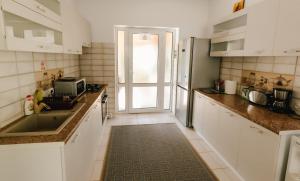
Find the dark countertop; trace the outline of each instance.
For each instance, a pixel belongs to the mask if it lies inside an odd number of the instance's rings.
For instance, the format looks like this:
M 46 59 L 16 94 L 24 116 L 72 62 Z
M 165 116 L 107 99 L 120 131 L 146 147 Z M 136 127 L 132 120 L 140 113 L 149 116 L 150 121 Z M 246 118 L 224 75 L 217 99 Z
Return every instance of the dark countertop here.
M 90 93 L 88 92 L 83 95 L 79 102 L 84 103 L 86 104 L 81 108 L 79 112 L 75 114 L 71 121 L 57 134 L 51 135 L 26 136 L 3 137 L 0 137 L 0 145 L 19 144 L 34 143 L 38 143 L 59 142 L 65 142 L 65 144 L 68 140 L 76 130 L 80 124 L 84 115 L 94 103 L 104 90 L 106 89 L 107 85 L 102 85 L 102 90 L 96 93 Z
M 213 100 L 220 105 L 230 110 L 263 127 L 277 134 L 284 131 L 293 131 L 297 130 L 300 131 L 300 120 L 292 117 L 286 114 L 281 114 L 273 112 L 263 107 L 251 104 L 246 100 L 237 95 L 214 94 L 207 94 L 200 90 L 195 90 L 198 92 Z

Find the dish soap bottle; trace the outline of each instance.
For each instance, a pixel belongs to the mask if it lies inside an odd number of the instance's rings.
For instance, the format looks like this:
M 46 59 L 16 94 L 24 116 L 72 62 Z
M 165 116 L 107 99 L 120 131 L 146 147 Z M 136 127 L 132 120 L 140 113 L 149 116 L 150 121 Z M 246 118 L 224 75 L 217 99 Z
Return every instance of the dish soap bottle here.
M 26 95 L 24 107 L 25 113 L 25 115 L 30 115 L 34 113 L 33 104 L 33 97 L 32 95 L 28 95 L 27 97 Z

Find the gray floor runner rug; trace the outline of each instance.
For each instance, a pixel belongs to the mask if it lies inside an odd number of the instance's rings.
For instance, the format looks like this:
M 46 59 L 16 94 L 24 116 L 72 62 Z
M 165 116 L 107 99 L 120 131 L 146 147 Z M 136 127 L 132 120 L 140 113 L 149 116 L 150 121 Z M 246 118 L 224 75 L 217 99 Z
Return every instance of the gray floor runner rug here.
M 216 181 L 216 178 L 196 152 L 175 124 L 155 124 L 151 125 L 141 125 L 119 126 L 112 126 L 111 135 L 107 152 L 103 176 L 101 180 L 110 181 Z

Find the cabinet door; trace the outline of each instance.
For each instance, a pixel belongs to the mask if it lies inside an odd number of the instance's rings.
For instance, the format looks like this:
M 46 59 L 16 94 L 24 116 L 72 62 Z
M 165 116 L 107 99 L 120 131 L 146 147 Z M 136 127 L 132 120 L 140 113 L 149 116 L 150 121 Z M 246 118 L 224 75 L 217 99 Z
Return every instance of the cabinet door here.
M 64 153 L 65 151 L 65 159 L 66 177 L 66 181 L 79 181 L 86 180 L 85 175 L 85 165 L 83 164 L 85 161 L 85 148 L 86 150 L 85 144 L 86 140 L 84 138 L 86 130 L 86 123 L 84 120 L 72 136 L 65 146 Z
M 279 0 L 266 0 L 259 3 L 249 8 L 247 16 L 247 31 L 245 41 L 245 51 L 244 56 L 272 56 L 273 51 L 276 23 L 278 10 Z
M 79 14 L 73 1 L 74 0 L 65 0 L 61 1 L 62 14 L 63 30 L 63 37 L 64 51 L 65 53 L 74 54 L 78 54 L 82 53 L 82 45 L 80 32 L 79 19 Z
M 278 18 L 277 29 L 276 35 L 275 42 L 274 54 L 277 56 L 299 56 L 300 54 L 300 37 L 299 39 L 300 26 L 299 21 L 300 23 L 300 13 L 299 9 L 300 5 L 300 1 L 298 0 L 280 0 L 279 14 Z
M 219 133 L 219 106 L 215 103 L 209 100 L 205 100 L 204 108 L 203 121 L 203 134 L 206 139 L 215 147 L 216 147 L 218 143 Z
M 247 181 L 275 181 L 275 169 L 276 159 L 278 154 L 279 144 L 280 139 L 278 135 L 267 130 L 247 120 L 242 122 L 242 129 L 240 139 L 238 162 L 237 169 L 240 175 Z
M 81 26 L 80 27 L 81 32 L 82 44 L 85 47 L 91 47 L 91 26 L 90 24 L 84 17 L 80 17 Z
M 204 104 L 203 99 L 205 98 L 201 97 L 198 93 L 195 93 L 194 96 L 193 114 L 193 126 L 196 132 L 197 132 L 202 135 L 203 135 L 203 110 Z
M 235 168 L 236 168 L 238 156 L 239 143 L 241 131 L 242 120 L 245 119 L 240 116 L 224 108 L 220 108 L 219 133 L 219 142 L 217 146 L 217 149 L 219 152 L 229 164 Z

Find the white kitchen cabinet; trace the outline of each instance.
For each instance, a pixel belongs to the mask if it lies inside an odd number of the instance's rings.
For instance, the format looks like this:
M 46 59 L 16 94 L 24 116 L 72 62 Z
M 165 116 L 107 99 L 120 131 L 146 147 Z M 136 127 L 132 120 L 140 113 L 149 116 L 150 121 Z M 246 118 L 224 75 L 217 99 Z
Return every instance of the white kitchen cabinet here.
M 66 166 L 66 171 L 67 181 L 78 181 L 89 180 L 93 170 L 93 167 L 96 155 L 98 151 L 97 149 L 99 145 L 100 138 L 102 125 L 101 118 L 101 106 L 101 102 L 96 102 L 83 120 L 80 126 L 73 135 L 69 141 L 65 146 Z
M 216 147 L 222 155 L 227 162 L 235 168 L 236 168 L 237 164 L 238 156 L 239 145 L 241 130 L 242 122 L 240 121 L 244 120 L 244 118 L 226 109 L 222 108 L 220 110 L 219 128 L 218 130 L 219 138 L 218 143 Z
M 242 126 L 240 138 L 240 142 L 239 151 L 237 170 L 242 177 L 247 181 L 272 181 L 276 180 L 275 177 L 275 173 L 278 155 L 278 152 L 280 144 L 280 137 L 274 133 L 258 125 L 247 120 L 242 120 Z
M 299 39 L 300 26 L 299 21 L 300 23 L 300 13 L 299 9 L 300 5 L 300 1 L 298 0 L 280 0 L 280 4 L 279 8 L 278 19 L 276 30 L 275 42 L 274 53 L 275 56 L 299 56 L 300 54 L 300 37 Z
M 63 37 L 64 53 L 75 54 L 81 54 L 82 52 L 82 40 L 81 36 L 79 14 L 73 0 L 64 0 L 61 2 L 62 12 L 63 32 Z
M 41 143 L 24 144 L 0 145 L 0 180 L 11 181 L 70 181 L 89 181 L 92 175 L 94 164 L 96 160 L 96 155 L 98 152 L 102 128 L 101 105 L 101 94 L 99 97 L 87 112 L 80 122 L 78 126 L 67 142 Z
M 206 99 L 205 101 L 203 119 L 203 136 L 207 138 L 207 139 L 214 147 L 218 145 L 219 133 L 219 106 L 215 103 L 212 101 Z
M 278 0 L 265 0 L 253 6 L 248 9 L 247 22 L 247 29 L 246 33 L 245 42 L 244 56 L 272 56 L 273 52 L 274 40 L 276 28 L 277 15 L 278 9 L 278 4 L 279 6 Z
M 65 162 L 66 174 L 66 181 L 71 181 L 69 180 L 76 181 L 80 181 L 88 179 L 84 177 L 86 174 L 86 163 L 85 165 L 86 160 L 84 160 L 87 155 L 83 156 L 85 153 L 85 149 L 87 148 L 85 145 L 87 140 L 85 138 L 88 132 L 87 127 L 88 126 L 85 120 L 90 118 L 86 117 L 83 121 L 79 127 L 69 140 L 64 147 Z
M 87 47 L 91 47 L 92 38 L 91 37 L 91 26 L 89 22 L 83 17 L 80 17 L 80 21 L 81 25 L 80 27 L 82 40 L 82 46 Z
M 57 0 L 13 0 L 16 2 L 38 13 L 58 23 L 62 24 L 61 20 L 60 11 L 60 2 Z
M 233 112 L 205 95 L 195 91 L 194 102 L 193 124 L 195 131 L 200 134 L 207 143 L 214 148 L 226 163 L 242 178 L 246 181 L 280 181 L 284 179 L 288 155 L 289 141 L 291 136 L 299 133 L 299 131 L 286 131 L 276 134 L 269 130 Z
M 2 39 L 3 37 L 3 45 L 1 42 L 1 49 L 19 51 L 42 52 L 59 53 L 63 53 L 62 38 L 62 25 L 59 23 L 29 8 L 20 3 L 22 2 L 29 6 L 31 3 L 36 1 L 29 1 L 15 0 L 17 1 L 9 0 L 1 0 L 2 10 L 0 14 L 1 18 L 0 22 L 2 27 L 1 29 L 3 34 Z
M 204 116 L 203 118 L 204 110 L 204 98 L 201 96 L 196 92 L 195 91 L 194 96 L 193 115 L 192 122 L 194 130 L 202 135 L 203 133 L 203 122 Z

